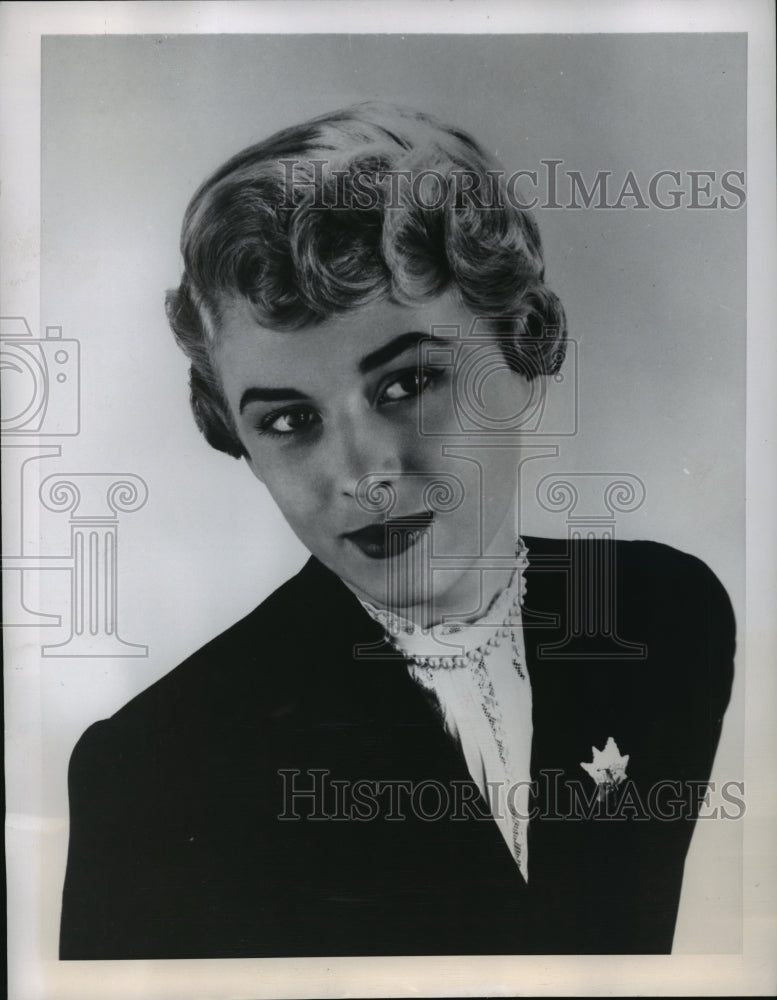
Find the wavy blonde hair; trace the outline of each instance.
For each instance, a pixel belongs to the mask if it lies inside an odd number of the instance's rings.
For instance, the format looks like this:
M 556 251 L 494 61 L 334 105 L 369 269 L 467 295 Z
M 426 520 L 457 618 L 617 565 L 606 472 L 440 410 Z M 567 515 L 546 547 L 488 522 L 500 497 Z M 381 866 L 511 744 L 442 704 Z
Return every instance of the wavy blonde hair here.
M 459 179 L 466 174 L 469 188 L 491 188 L 503 175 L 498 165 L 469 134 L 418 111 L 376 102 L 367 102 L 326 114 L 277 133 L 235 155 L 198 188 L 185 213 L 180 240 L 185 269 L 179 287 L 166 293 L 167 316 L 177 341 L 190 359 L 191 404 L 197 424 L 211 445 L 238 458 L 245 455 L 211 360 L 223 310 L 236 296 L 247 300 L 258 325 L 291 332 L 383 298 L 402 304 L 423 303 L 454 285 L 463 303 L 473 314 L 489 318 L 500 331 L 508 364 L 529 379 L 556 371 L 563 361 L 567 326 L 560 301 L 544 282 L 544 266 L 539 231 L 531 214 L 498 197 L 493 208 L 463 191 Z M 416 184 L 397 185 L 397 179 L 433 174 L 438 187 L 458 194 L 422 201 Z

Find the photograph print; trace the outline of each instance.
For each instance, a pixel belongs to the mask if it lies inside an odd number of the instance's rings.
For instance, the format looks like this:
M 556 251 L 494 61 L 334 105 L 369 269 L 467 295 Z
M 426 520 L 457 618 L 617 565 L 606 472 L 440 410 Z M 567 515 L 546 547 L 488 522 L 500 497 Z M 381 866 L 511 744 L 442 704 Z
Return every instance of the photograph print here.
M 41 329 L 29 333 L 50 371 L 75 365 L 57 385 L 59 412 L 76 407 L 75 423 L 34 431 L 61 437 L 34 465 L 42 532 L 67 573 L 39 570 L 46 803 L 66 820 L 46 864 L 47 935 L 60 960 L 509 955 L 651 955 L 741 951 L 742 669 L 736 643 L 744 596 L 746 36 L 734 34 L 550 35 L 267 35 L 51 36 L 42 38 Z M 14 326 L 15 350 L 33 347 Z

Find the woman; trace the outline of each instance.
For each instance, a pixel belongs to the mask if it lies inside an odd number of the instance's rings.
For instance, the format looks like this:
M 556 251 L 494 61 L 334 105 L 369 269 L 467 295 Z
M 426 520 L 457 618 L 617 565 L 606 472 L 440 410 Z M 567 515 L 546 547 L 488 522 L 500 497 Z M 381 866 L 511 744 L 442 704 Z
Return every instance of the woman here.
M 728 598 L 708 569 L 694 558 L 654 543 L 520 538 L 516 526 L 516 469 L 546 382 L 564 359 L 565 323 L 561 305 L 545 283 L 539 232 L 495 164 L 467 134 L 414 111 L 365 103 L 283 131 L 235 156 L 199 188 L 182 224 L 183 280 L 167 301 L 172 330 L 191 361 L 191 401 L 198 425 L 213 446 L 247 462 L 312 555 L 305 567 L 249 615 L 80 739 L 70 764 L 71 834 L 61 933 L 62 958 L 165 958 L 311 955 L 668 952 L 671 946 L 685 858 L 703 787 L 709 776 L 731 684 L 734 627 Z

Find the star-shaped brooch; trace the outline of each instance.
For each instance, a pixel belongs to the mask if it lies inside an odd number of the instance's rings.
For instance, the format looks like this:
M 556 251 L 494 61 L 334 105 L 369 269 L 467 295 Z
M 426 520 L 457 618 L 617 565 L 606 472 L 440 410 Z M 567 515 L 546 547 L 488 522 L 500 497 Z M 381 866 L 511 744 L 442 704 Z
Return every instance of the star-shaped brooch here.
M 626 767 L 629 761 L 629 755 L 621 755 L 620 751 L 613 738 L 609 736 L 603 750 L 592 747 L 593 760 L 589 763 L 581 762 L 580 766 L 593 778 L 597 785 L 598 798 L 599 802 L 626 779 Z

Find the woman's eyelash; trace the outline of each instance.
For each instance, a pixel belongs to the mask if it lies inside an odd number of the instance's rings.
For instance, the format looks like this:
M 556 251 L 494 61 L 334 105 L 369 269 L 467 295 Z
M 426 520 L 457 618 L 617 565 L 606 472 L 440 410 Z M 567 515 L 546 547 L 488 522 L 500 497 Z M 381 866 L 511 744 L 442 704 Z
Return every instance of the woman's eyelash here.
M 258 423 L 256 429 L 259 434 L 277 438 L 294 438 L 311 432 L 319 422 L 314 410 L 306 407 L 297 406 L 277 410 L 265 415 Z M 393 374 L 381 391 L 380 400 L 390 403 L 399 402 L 416 398 L 428 389 L 446 373 L 444 368 L 423 368 L 413 367 Z M 387 392 L 393 387 L 411 378 L 416 378 L 420 381 L 397 399 L 385 399 Z M 305 418 L 304 425 L 281 430 L 273 425 L 284 418 Z
M 405 380 L 416 377 L 420 382 L 408 394 L 392 402 L 400 402 L 404 399 L 414 398 L 422 394 L 444 375 L 446 370 L 441 368 L 424 367 L 420 368 L 416 366 L 396 373 L 386 382 L 380 397 L 384 398 L 389 389 Z
M 274 411 L 264 416 L 259 422 L 256 429 L 260 434 L 280 438 L 291 438 L 310 431 L 317 421 L 312 419 L 315 415 L 313 409 L 297 406 Z M 304 426 L 285 430 L 279 430 L 274 425 L 285 417 L 292 418 L 301 416 L 307 418 Z

